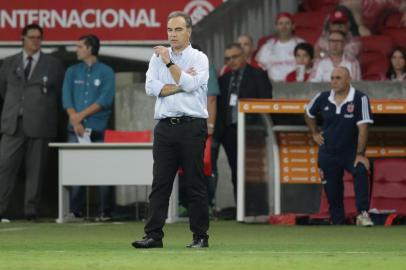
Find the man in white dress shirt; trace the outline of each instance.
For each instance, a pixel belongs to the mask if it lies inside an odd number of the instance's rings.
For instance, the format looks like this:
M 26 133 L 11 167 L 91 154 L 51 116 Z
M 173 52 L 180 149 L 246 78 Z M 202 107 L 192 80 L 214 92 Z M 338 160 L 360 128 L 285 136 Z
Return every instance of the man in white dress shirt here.
M 352 80 L 357 81 L 361 80 L 361 72 L 359 63 L 357 59 L 351 57 L 344 54 L 345 41 L 345 33 L 338 31 L 330 33 L 328 43 L 329 41 L 329 49 L 330 53 L 329 56 L 323 59 L 316 63 L 314 70 L 314 72 L 311 76 L 310 81 L 315 82 L 331 82 L 331 75 L 333 70 L 338 67 L 345 67 L 349 70 Z
M 163 228 L 167 214 L 170 196 L 174 179 L 179 167 L 183 167 L 185 183 L 188 189 L 190 228 L 193 234 L 193 242 L 186 247 L 193 248 L 201 248 L 208 247 L 208 237 L 207 233 L 209 225 L 208 200 L 206 179 L 203 172 L 203 159 L 205 142 L 207 135 L 207 86 L 209 75 L 209 65 L 207 57 L 204 53 L 192 48 L 190 42 L 192 23 L 190 16 L 183 12 L 175 11 L 168 15 L 167 30 L 170 47 L 158 46 L 154 47 L 154 53 L 151 58 L 146 76 L 146 94 L 156 97 L 155 112 L 154 117 L 158 122 L 154 130 L 153 158 L 154 158 L 152 191 L 149 197 L 150 205 L 150 212 L 144 228 L 145 234 L 144 239 L 131 243 L 136 248 L 162 248 Z
M 268 76 L 271 81 L 285 81 L 286 75 L 296 68 L 296 64 L 295 60 L 294 51 L 295 46 L 299 43 L 304 42 L 304 40 L 298 37 L 293 34 L 294 28 L 293 16 L 289 13 L 283 12 L 277 15 L 276 22 L 277 35 L 268 39 L 264 45 L 259 48 L 255 59 L 262 68 L 268 72 Z

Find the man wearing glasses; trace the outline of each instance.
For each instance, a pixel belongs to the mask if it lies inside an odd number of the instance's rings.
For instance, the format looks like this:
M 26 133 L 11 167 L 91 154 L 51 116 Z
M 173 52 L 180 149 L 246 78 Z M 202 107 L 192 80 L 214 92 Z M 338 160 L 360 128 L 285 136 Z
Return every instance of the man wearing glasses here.
M 310 81 L 315 82 L 331 82 L 331 74 L 334 69 L 340 66 L 346 67 L 349 70 L 351 78 L 355 81 L 361 80 L 361 73 L 360 66 L 358 60 L 350 56 L 347 56 L 344 51 L 345 45 L 345 33 L 338 31 L 330 33 L 328 41 L 329 49 L 329 55 L 325 58 L 316 63 L 314 74 L 311 75 Z
M 24 27 L 21 32 L 22 52 L 5 59 L 0 69 L 0 95 L 3 101 L 3 108 L 1 116 L 1 130 L 2 136 L 0 144 L 0 221 L 5 222 L 9 221 L 4 216 L 12 194 L 22 162 L 25 162 L 24 166 L 26 178 L 25 191 L 25 203 L 24 210 L 27 220 L 33 220 L 37 219 L 42 179 L 47 161 L 48 144 L 52 138 L 57 136 L 58 106 L 64 73 L 61 63 L 56 59 L 41 52 L 41 46 L 43 35 L 43 30 L 38 24 L 31 24 Z
M 231 71 L 225 74 L 219 78 L 220 95 L 217 102 L 217 117 L 213 138 L 223 146 L 227 156 L 229 165 L 232 173 L 232 181 L 234 189 L 234 195 L 235 199 L 237 188 L 236 184 L 237 176 L 237 131 L 238 99 L 243 98 L 272 98 L 272 86 L 265 71 L 255 68 L 247 63 L 242 47 L 237 43 L 232 43 L 225 48 L 225 61 Z M 213 163 L 217 161 L 213 160 Z

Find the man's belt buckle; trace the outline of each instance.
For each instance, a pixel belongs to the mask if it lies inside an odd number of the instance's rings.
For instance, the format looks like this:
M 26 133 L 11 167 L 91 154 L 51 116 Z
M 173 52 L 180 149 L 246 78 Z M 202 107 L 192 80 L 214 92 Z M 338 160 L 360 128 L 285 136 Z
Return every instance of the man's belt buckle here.
M 180 118 L 171 118 L 169 119 L 171 124 L 174 125 L 180 124 L 181 120 Z

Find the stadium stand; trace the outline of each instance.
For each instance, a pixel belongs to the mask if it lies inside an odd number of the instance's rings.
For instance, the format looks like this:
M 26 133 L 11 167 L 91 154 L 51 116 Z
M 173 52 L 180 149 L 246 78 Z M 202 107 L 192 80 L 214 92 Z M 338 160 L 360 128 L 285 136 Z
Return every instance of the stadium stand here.
M 389 66 L 388 58 L 393 48 L 393 43 L 391 38 L 387 36 L 381 35 L 376 35 L 372 36 L 365 36 L 361 37 L 362 47 L 361 49 L 360 60 L 362 75 L 363 80 L 384 80 L 386 72 Z

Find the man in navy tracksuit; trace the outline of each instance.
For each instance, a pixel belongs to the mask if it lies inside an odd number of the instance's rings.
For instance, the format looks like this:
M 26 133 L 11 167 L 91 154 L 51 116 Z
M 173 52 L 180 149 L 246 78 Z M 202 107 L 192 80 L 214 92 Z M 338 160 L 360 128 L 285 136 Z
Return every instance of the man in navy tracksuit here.
M 363 93 L 353 88 L 350 83 L 351 80 L 349 71 L 344 67 L 339 67 L 334 69 L 331 75 L 331 84 L 332 90 L 317 94 L 309 103 L 306 108 L 305 120 L 312 134 L 314 141 L 320 146 L 319 151 L 318 163 L 320 172 L 320 176 L 326 193 L 329 204 L 330 213 L 333 224 L 344 224 L 345 218 L 343 199 L 343 194 L 344 190 L 343 179 L 344 169 L 353 174 L 357 210 L 359 214 L 357 217 L 357 225 L 366 226 L 372 226 L 373 224 L 367 212 L 369 207 L 368 184 L 368 179 L 369 161 L 365 156 L 368 134 L 368 124 L 373 122 L 368 97 Z M 322 127 L 320 131 L 316 122 L 316 116 L 320 116 L 322 120 Z

